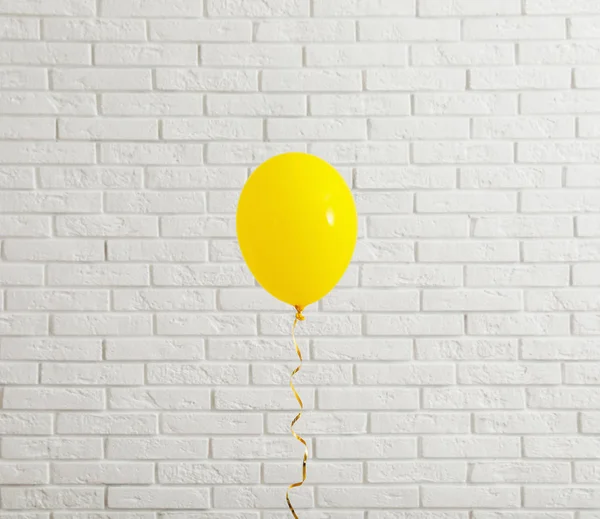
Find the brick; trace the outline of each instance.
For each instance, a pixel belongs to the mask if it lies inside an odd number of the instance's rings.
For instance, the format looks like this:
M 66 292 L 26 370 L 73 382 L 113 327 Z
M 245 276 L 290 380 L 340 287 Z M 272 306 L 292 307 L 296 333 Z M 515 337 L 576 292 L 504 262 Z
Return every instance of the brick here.
M 315 16 L 332 16 L 336 17 L 341 16 L 376 16 L 378 17 L 415 15 L 415 3 L 411 0 L 380 0 L 375 3 L 368 2 L 363 0 L 338 0 L 334 3 L 327 0 L 315 0 L 314 5 Z
M 284 44 L 280 45 L 273 45 L 261 43 L 243 44 L 210 43 L 202 46 L 202 54 L 201 61 L 203 65 L 218 67 L 260 67 L 271 68 L 283 66 L 301 66 L 302 62 L 302 49 L 300 46 Z
M 9 290 L 6 294 L 6 307 L 10 310 L 40 311 L 55 310 L 69 310 L 73 311 L 82 310 L 102 310 L 107 311 L 109 308 L 109 293 L 106 291 L 89 291 L 67 290 L 63 291 L 53 290 Z
M 101 440 L 96 438 L 85 438 L 67 439 L 49 437 L 51 438 L 7 438 L 3 441 L 2 450 L 3 457 L 9 459 L 55 459 L 59 460 L 68 459 L 97 459 L 102 457 L 103 453 L 103 449 Z
M 111 413 L 59 413 L 57 419 L 57 432 L 61 434 L 77 435 L 102 434 L 140 435 L 155 434 L 158 428 L 158 419 L 156 415 L 148 414 L 133 414 L 129 413 L 125 414 Z
M 48 269 L 48 284 L 55 286 L 73 285 L 78 286 L 144 286 L 149 284 L 149 268 L 144 265 L 127 265 L 93 264 L 68 263 L 64 265 L 51 265 Z
M 128 116 L 132 115 L 143 116 L 183 116 L 198 115 L 203 113 L 202 99 L 199 95 L 184 94 L 177 92 L 173 93 L 155 92 L 150 93 L 109 93 L 101 95 L 101 108 L 102 114 L 121 116 Z
M 565 89 L 570 88 L 571 82 L 571 69 L 564 67 L 553 67 L 549 66 L 539 67 L 529 65 L 525 66 L 517 66 L 509 68 L 487 68 L 481 67 L 475 68 L 469 71 L 469 81 L 470 87 L 474 90 L 495 90 L 499 89 L 506 90 L 537 89 L 535 90 L 558 89 Z
M 560 40 L 566 38 L 566 29 L 564 20 L 556 17 L 541 17 L 510 17 L 504 18 L 498 17 L 487 19 L 465 19 L 463 27 L 463 36 L 465 40 L 517 40 L 519 41 L 531 39 L 550 40 Z
M 222 94 L 214 94 L 207 97 L 207 113 L 210 115 L 237 116 L 250 115 L 261 116 L 306 115 L 306 101 L 304 96 L 296 94 L 283 95 L 272 95 L 266 96 L 262 94 L 234 95 Z
M 410 111 L 410 100 L 408 95 L 404 94 L 372 93 L 365 93 L 355 94 L 351 93 L 329 94 L 320 94 L 316 93 L 309 96 L 310 112 L 312 115 L 341 116 L 367 116 L 371 115 L 375 116 L 388 115 L 408 115 Z
M 44 33 L 45 40 L 66 41 L 137 41 L 145 39 L 145 27 L 143 21 L 133 20 L 128 20 L 80 19 L 47 19 L 43 21 Z
M 207 458 L 208 450 L 208 440 L 204 439 L 163 437 L 152 437 L 148 438 L 108 438 L 106 457 L 109 459 L 132 460 L 141 459 L 166 459 L 171 458 L 194 459 L 203 459 Z
M 452 486 L 432 486 L 423 488 L 422 498 L 423 504 L 428 507 L 441 508 L 440 503 L 448 503 L 444 506 L 475 508 L 496 508 L 500 507 L 515 508 L 520 505 L 520 489 L 517 487 L 478 487 L 474 489 L 468 489 L 464 487 Z
M 35 508 L 45 510 L 70 509 L 97 509 L 102 507 L 104 502 L 104 489 L 100 487 L 37 487 L 18 486 L 4 488 L 0 491 L 4 510 Z
M 113 388 L 108 391 L 108 401 L 110 409 L 129 410 L 137 410 L 162 409 L 169 410 L 206 409 L 210 408 L 210 391 L 206 389 L 156 388 Z
M 260 479 L 260 465 L 252 463 L 237 463 L 233 464 L 227 463 L 195 463 L 191 462 L 175 463 L 164 462 L 159 464 L 158 471 L 158 482 L 169 485 L 174 484 L 246 484 L 259 483 Z
M 139 508 L 174 509 L 195 509 L 208 507 L 210 499 L 208 488 L 191 488 L 181 487 L 159 488 L 116 486 L 108 489 L 108 508 L 116 508 L 135 509 Z
M 42 167 L 40 171 L 40 181 L 41 187 L 51 189 L 72 189 L 77 190 L 81 189 L 85 190 L 106 189 L 128 189 L 141 187 L 141 168 L 129 167 L 111 167 L 107 166 L 101 167 L 89 166 L 91 167 L 63 167 L 59 168 L 51 167 Z
M 474 189 L 536 188 L 555 187 L 559 187 L 563 184 L 561 178 L 562 173 L 560 168 L 553 166 L 519 166 L 488 166 L 484 167 L 470 166 L 460 168 L 460 187 Z
M 82 91 L 92 91 L 98 89 L 106 91 L 133 91 L 150 89 L 152 84 L 151 74 L 150 70 L 140 69 L 110 69 L 108 68 L 96 69 L 88 68 L 53 69 L 51 73 L 54 89 L 59 90 Z
M 213 435 L 228 434 L 244 435 L 249 434 L 261 434 L 263 430 L 263 421 L 261 415 L 254 413 L 220 413 L 216 415 L 209 413 L 167 413 L 162 416 L 161 426 L 163 431 L 168 434 L 209 434 Z M 201 465 L 195 465 L 186 470 L 185 468 L 179 469 L 173 464 L 169 464 L 167 471 L 171 483 L 184 483 L 187 474 L 194 475 L 194 481 L 200 483 L 201 473 Z
M 466 464 L 461 462 L 431 461 L 412 461 L 408 462 L 369 462 L 367 466 L 368 474 L 368 481 L 375 483 L 388 483 L 393 482 L 410 484 L 422 482 L 429 483 L 438 482 L 442 483 L 459 482 L 466 482 L 467 474 L 467 468 Z
M 418 506 L 419 499 L 418 494 L 418 489 L 415 487 L 401 488 L 396 486 L 392 487 L 324 487 L 318 495 L 318 502 L 320 506 L 326 505 L 335 507 L 350 506 L 354 507 L 359 506 L 367 506 L 371 508 L 394 508 L 398 507 L 407 508 L 412 508 Z
M 484 163 L 495 164 L 512 161 L 513 153 L 512 144 L 503 142 L 469 141 L 464 142 L 438 141 L 433 141 L 429 142 L 414 142 L 413 147 L 414 161 L 418 164 L 455 164 Z
M 317 438 L 316 443 L 316 457 L 320 459 L 347 459 L 351 458 L 366 459 L 390 459 L 415 458 L 417 450 L 416 440 L 413 438 L 369 436 L 360 438 Z
M 473 338 L 458 338 L 454 339 L 416 339 L 416 357 L 420 360 L 514 360 L 517 358 L 518 343 L 518 339 Z
M 419 15 L 424 16 L 475 16 L 511 14 L 513 15 L 521 13 L 521 3 L 517 0 L 490 0 L 484 3 L 474 0 L 419 0 Z
M 432 437 L 424 438 L 423 445 L 423 455 L 427 458 L 478 458 L 482 457 L 505 458 L 511 458 L 519 455 L 520 449 L 520 439 L 516 437 L 488 436 L 481 437 L 442 436 L 436 438 Z
M 34 42 L 7 42 L 0 43 L 0 63 L 11 65 L 91 65 L 91 46 L 84 43 L 62 43 Z
M 433 20 L 418 18 L 403 20 L 361 20 L 358 22 L 359 40 L 364 41 L 453 41 L 460 39 L 460 26 L 458 20 Z
M 394 43 L 370 43 L 365 43 L 314 45 L 310 44 L 306 46 L 306 60 L 308 65 L 318 67 L 341 66 L 363 66 L 367 67 L 376 66 L 402 66 L 407 64 L 407 57 L 408 53 L 406 45 Z
M 33 409 L 46 410 L 55 409 L 59 410 L 66 409 L 71 410 L 102 409 L 104 405 L 103 389 L 53 388 L 6 388 L 4 391 L 4 409 Z
M 158 90 L 190 91 L 235 92 L 250 92 L 258 90 L 258 76 L 257 72 L 251 70 L 229 69 L 187 68 L 189 69 L 175 68 L 156 69 L 156 80 Z M 198 38 L 196 32 L 194 38 Z
M 177 19 L 151 20 L 149 23 L 149 34 L 151 40 L 168 41 L 215 42 L 236 41 L 252 41 L 252 23 L 248 20 L 206 20 L 195 18 L 197 19 Z
M 426 388 L 424 391 L 424 409 L 523 409 L 525 402 L 524 394 L 522 390 L 517 388 Z
M 479 483 L 523 483 L 527 484 L 534 483 L 559 483 L 566 484 L 570 483 L 570 465 L 565 463 L 556 463 L 534 462 L 528 460 L 521 462 L 508 461 L 504 462 L 492 462 L 474 463 L 471 475 L 471 481 Z
M 412 63 L 417 66 L 447 66 L 514 65 L 514 50 L 513 45 L 506 43 L 473 43 L 462 42 L 460 43 L 443 43 L 439 44 L 425 43 L 414 44 L 411 48 Z

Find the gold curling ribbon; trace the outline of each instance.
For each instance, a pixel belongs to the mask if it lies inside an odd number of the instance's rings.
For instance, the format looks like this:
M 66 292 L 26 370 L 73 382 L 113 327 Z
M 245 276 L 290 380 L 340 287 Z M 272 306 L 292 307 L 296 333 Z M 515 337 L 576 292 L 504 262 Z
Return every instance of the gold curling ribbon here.
M 302 486 L 306 479 L 306 471 L 308 456 L 308 449 L 306 441 L 294 431 L 294 426 L 302 416 L 302 411 L 304 408 L 302 400 L 295 388 L 293 382 L 293 378 L 301 369 L 303 361 L 301 351 L 295 337 L 295 333 L 296 327 L 299 321 L 304 321 L 306 317 L 302 314 L 303 308 L 296 305 L 296 314 L 292 329 L 292 338 L 295 349 L 300 361 L 300 365 L 291 373 L 290 380 L 290 386 L 299 405 L 301 410 L 293 420 L 291 423 L 291 430 L 293 437 L 304 445 L 304 449 L 302 473 L 302 481 L 290 485 L 286 492 L 286 501 L 294 519 L 299 519 L 291 503 L 289 496 L 290 490 Z

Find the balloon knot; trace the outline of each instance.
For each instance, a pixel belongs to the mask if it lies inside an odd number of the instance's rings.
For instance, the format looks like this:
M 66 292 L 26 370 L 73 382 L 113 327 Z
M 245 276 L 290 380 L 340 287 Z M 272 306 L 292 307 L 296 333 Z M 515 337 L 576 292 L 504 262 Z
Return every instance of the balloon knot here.
M 305 317 L 302 312 L 303 312 L 303 308 L 299 306 L 295 306 L 294 308 L 295 308 L 297 312 L 296 313 L 295 319 L 299 321 L 304 321 L 305 319 Z

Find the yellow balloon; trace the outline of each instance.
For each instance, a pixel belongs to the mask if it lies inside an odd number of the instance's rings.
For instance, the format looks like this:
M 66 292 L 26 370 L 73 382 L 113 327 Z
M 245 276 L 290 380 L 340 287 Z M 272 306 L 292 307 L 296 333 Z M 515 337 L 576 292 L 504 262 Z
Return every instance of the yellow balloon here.
M 260 285 L 279 300 L 302 309 L 326 295 L 337 284 L 349 265 L 356 243 L 358 222 L 356 209 L 352 195 L 344 180 L 334 168 L 322 159 L 308 154 L 294 152 L 276 156 L 263 163 L 251 174 L 242 191 L 238 205 L 236 220 L 238 241 L 245 261 Z

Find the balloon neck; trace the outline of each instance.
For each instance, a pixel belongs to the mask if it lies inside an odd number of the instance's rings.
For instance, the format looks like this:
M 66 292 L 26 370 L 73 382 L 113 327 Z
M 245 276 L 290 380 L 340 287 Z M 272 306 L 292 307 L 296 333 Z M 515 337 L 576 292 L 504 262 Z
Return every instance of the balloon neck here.
M 296 317 L 295 315 L 296 320 L 300 321 L 304 321 L 305 319 L 305 317 L 302 312 L 303 312 L 304 308 L 302 306 L 296 305 L 294 307 L 296 311 Z

